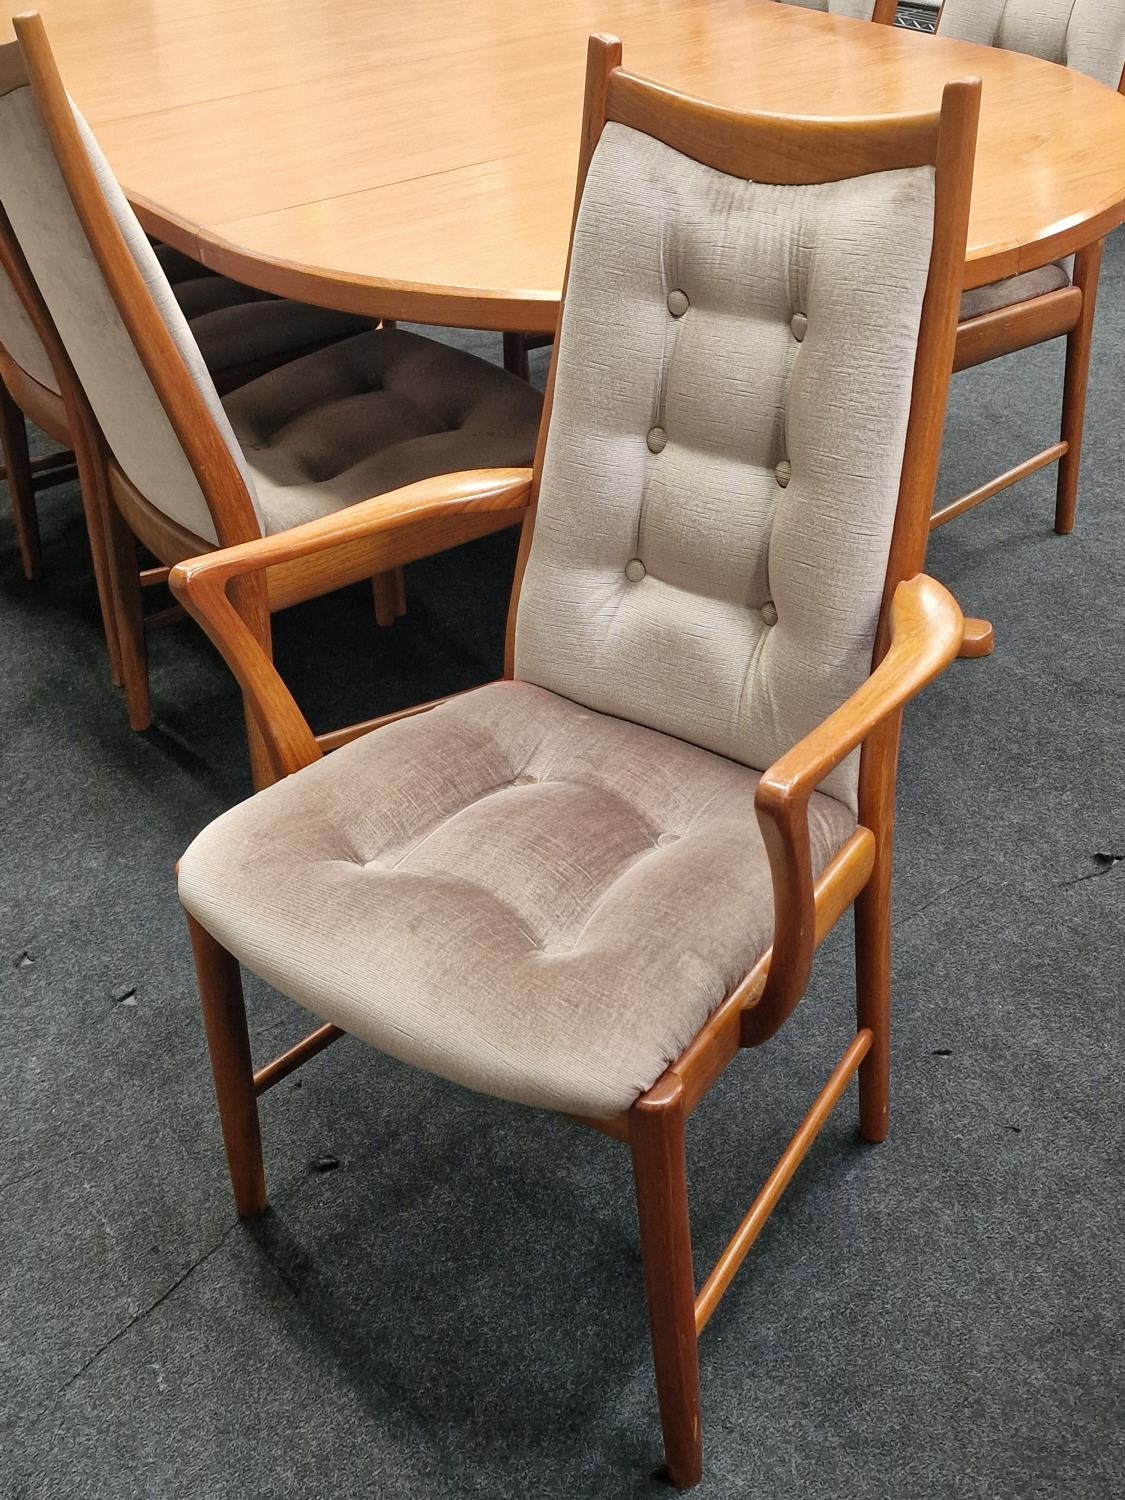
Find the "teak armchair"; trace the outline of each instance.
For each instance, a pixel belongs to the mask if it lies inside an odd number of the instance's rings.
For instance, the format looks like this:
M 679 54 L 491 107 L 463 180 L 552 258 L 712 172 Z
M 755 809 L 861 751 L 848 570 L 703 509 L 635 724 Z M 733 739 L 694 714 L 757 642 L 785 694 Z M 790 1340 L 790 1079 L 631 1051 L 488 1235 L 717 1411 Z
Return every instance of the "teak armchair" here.
M 106 537 L 108 588 L 130 724 L 143 730 L 151 716 L 136 542 L 141 541 L 162 565 L 285 530 L 416 480 L 490 464 L 527 463 L 533 454 L 542 401 L 524 382 L 455 348 L 396 329 L 360 332 L 242 385 L 222 399 L 158 261 L 94 140 L 66 97 L 41 19 L 33 13 L 15 18 L 16 42 L 0 48 L 0 201 L 34 285 L 27 295 L 40 297 L 94 421 L 88 430 L 74 433 L 88 509 L 97 512 Z M 315 566 L 283 567 L 244 583 L 239 604 L 264 648 L 269 649 L 271 612 L 365 579 L 374 579 L 377 611 L 384 623 L 402 611 L 397 564 L 383 573 L 368 568 L 364 547 L 360 544 Z M 460 516 L 447 527 L 435 523 L 421 539 L 430 554 L 515 523 L 519 514 Z M 247 722 L 255 785 L 269 775 L 254 724 Z
M 235 1202 L 243 1216 L 267 1205 L 256 1097 L 346 1032 L 472 1089 L 567 1114 L 631 1148 L 667 1474 L 681 1488 L 701 1478 L 702 1455 L 697 1339 L 824 1120 L 858 1072 L 862 1136 L 881 1142 L 888 1131 L 892 832 L 902 706 L 958 654 L 966 625 L 951 595 L 921 573 L 953 352 L 979 104 L 979 82 L 950 83 L 939 115 L 825 121 L 727 112 L 622 71 L 620 42 L 597 36 L 590 43 L 578 194 L 563 310 L 534 467 L 418 484 L 347 513 L 176 565 L 171 587 L 225 655 L 259 724 L 278 781 L 204 830 L 179 865 Z M 411 533 L 448 514 L 480 519 L 526 507 L 503 681 L 381 721 L 327 758 L 229 594 L 269 568 L 321 567 L 351 548 L 376 567 L 390 566 Z M 698 1294 L 693 1273 L 684 1148 L 685 1120 L 740 1049 L 766 1043 L 799 1003 L 820 941 L 855 904 L 858 1023 L 825 1086 Z M 254 1071 L 242 995 L 241 962 L 325 1021 L 302 1044 Z
M 1051 263 L 964 294 L 953 367 L 961 371 L 1063 336 L 1067 339 L 1060 439 L 1005 473 L 939 509 L 931 520 L 936 529 L 1030 475 L 1057 463 L 1055 531 L 1069 535 L 1075 522 L 1094 323 L 1104 240 L 1081 249 L 1071 262 Z M 937 21 L 937 35 L 1028 53 L 1088 74 L 1109 87 L 1125 94 L 1125 0 L 945 0 Z

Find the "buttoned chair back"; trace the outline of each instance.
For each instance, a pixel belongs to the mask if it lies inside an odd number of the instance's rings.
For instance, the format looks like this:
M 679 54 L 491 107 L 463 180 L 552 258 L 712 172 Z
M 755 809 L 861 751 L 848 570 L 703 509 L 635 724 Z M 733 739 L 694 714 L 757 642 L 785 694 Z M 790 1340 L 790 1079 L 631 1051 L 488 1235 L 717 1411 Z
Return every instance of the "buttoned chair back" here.
M 1117 90 L 1125 81 L 1125 3 L 1121 0 L 945 0 L 937 26 L 938 35 L 1029 54 L 1080 71 Z
M 913 377 L 935 225 L 933 166 L 818 176 L 770 181 L 767 160 L 724 172 L 693 159 L 689 148 L 610 119 L 590 163 L 576 224 L 554 368 L 553 394 L 538 500 L 514 630 L 514 674 L 603 713 L 646 725 L 761 770 L 832 711 L 870 672 L 900 500 Z M 859 759 L 853 756 L 823 787 L 855 810 Z M 910 494 L 901 508 L 902 534 L 926 528 L 929 500 Z M 915 544 L 910 572 L 923 561 Z M 944 335 L 952 341 L 955 307 Z
M 861 20 L 873 20 L 887 24 L 893 23 L 897 7 L 897 0 L 782 0 L 782 2 L 827 14 L 843 16 Z
M 116 463 L 134 487 L 171 520 L 203 541 L 240 541 L 262 532 L 252 479 L 194 339 L 153 250 L 84 120 L 74 111 L 75 130 L 56 133 L 55 139 L 31 89 L 27 67 L 17 42 L 0 47 L 0 202 Z M 11 321 L 18 342 L 30 359 L 26 327 Z M 74 192 L 68 191 L 58 159 L 67 161 Z M 145 348 L 152 365 L 143 362 L 133 338 Z M 217 519 L 211 510 L 218 494 L 223 514 Z M 8 327 L 7 302 L 0 307 Z

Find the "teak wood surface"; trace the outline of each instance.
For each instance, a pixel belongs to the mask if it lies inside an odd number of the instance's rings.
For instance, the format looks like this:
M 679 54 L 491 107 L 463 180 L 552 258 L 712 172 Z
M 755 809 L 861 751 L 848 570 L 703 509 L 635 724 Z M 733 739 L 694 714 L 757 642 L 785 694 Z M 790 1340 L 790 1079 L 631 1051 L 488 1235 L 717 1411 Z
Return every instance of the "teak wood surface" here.
M 91 123 L 147 229 L 210 266 L 268 290 L 371 315 L 530 332 L 553 332 L 564 269 L 576 165 L 586 40 L 596 30 L 624 37 L 632 71 L 729 108 L 850 117 L 936 111 L 946 81 L 976 75 L 984 82 L 965 284 L 973 287 L 1037 266 L 1093 243 L 1125 218 L 1125 100 L 1085 76 L 1026 56 L 825 15 L 768 0 L 559 0 L 550 6 L 504 0 L 211 0 L 39 0 L 69 90 Z

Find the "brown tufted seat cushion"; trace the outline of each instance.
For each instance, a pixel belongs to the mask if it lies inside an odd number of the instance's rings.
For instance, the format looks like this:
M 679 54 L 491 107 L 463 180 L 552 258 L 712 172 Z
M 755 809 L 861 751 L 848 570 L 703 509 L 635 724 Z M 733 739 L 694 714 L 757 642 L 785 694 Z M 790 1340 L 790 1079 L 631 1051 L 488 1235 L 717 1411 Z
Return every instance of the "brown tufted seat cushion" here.
M 195 339 L 220 396 L 291 360 L 375 327 L 371 320 L 277 297 L 217 274 L 170 247 L 160 244 L 153 248 Z
M 669 736 L 588 710 L 538 687 L 516 682 L 493 684 L 367 735 L 228 812 L 200 834 L 180 862 L 178 890 L 186 908 L 251 970 L 302 1005 L 394 1056 L 480 1091 L 526 1103 L 604 1117 L 626 1108 L 654 1082 L 773 939 L 770 869 L 753 808 L 758 772 Z M 813 857 L 817 874 L 855 828 L 855 817 L 842 803 L 817 793 L 809 807 Z
M 1043 267 L 965 292 L 961 300 L 960 321 L 964 321 L 1025 302 L 1070 285 L 1070 274 L 1063 263 L 1052 263 Z
M 526 382 L 470 354 L 399 328 L 365 332 L 290 362 L 225 396 L 223 405 L 250 469 L 267 533 L 274 533 L 423 478 L 481 467 L 521 466 L 532 462 L 542 399 Z

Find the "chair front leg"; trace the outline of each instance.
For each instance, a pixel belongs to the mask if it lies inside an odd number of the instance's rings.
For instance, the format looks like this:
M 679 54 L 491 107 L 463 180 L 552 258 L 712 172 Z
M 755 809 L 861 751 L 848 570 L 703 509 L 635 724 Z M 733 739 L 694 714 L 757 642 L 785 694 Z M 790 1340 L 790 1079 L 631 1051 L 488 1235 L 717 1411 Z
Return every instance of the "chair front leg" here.
M 198 981 L 205 1029 L 228 1164 L 238 1215 L 249 1218 L 262 1212 L 267 1203 L 257 1101 L 240 971 L 237 960 L 188 914 L 187 918 Z
M 874 1145 L 885 1141 L 889 1128 L 891 1011 L 891 888 L 893 856 L 889 829 L 887 835 L 878 839 L 873 870 L 867 885 L 854 902 L 857 1030 L 869 1028 L 873 1036 L 872 1044 L 859 1069 L 860 1135 Z
M 1104 241 L 1099 241 L 1078 253 L 1075 263 L 1074 283 L 1081 288 L 1083 295 L 1082 311 L 1078 323 L 1067 338 L 1061 437 L 1068 447 L 1060 460 L 1057 484 L 1055 531 L 1061 535 L 1068 535 L 1074 528 L 1083 440 L 1094 322 Z
M 633 1105 L 629 1117 L 629 1137 L 633 1164 L 643 1266 L 658 1397 L 669 1482 L 684 1490 L 699 1482 L 702 1472 L 701 1410 L 694 1280 L 686 1179 L 684 1086 L 669 1073 Z

